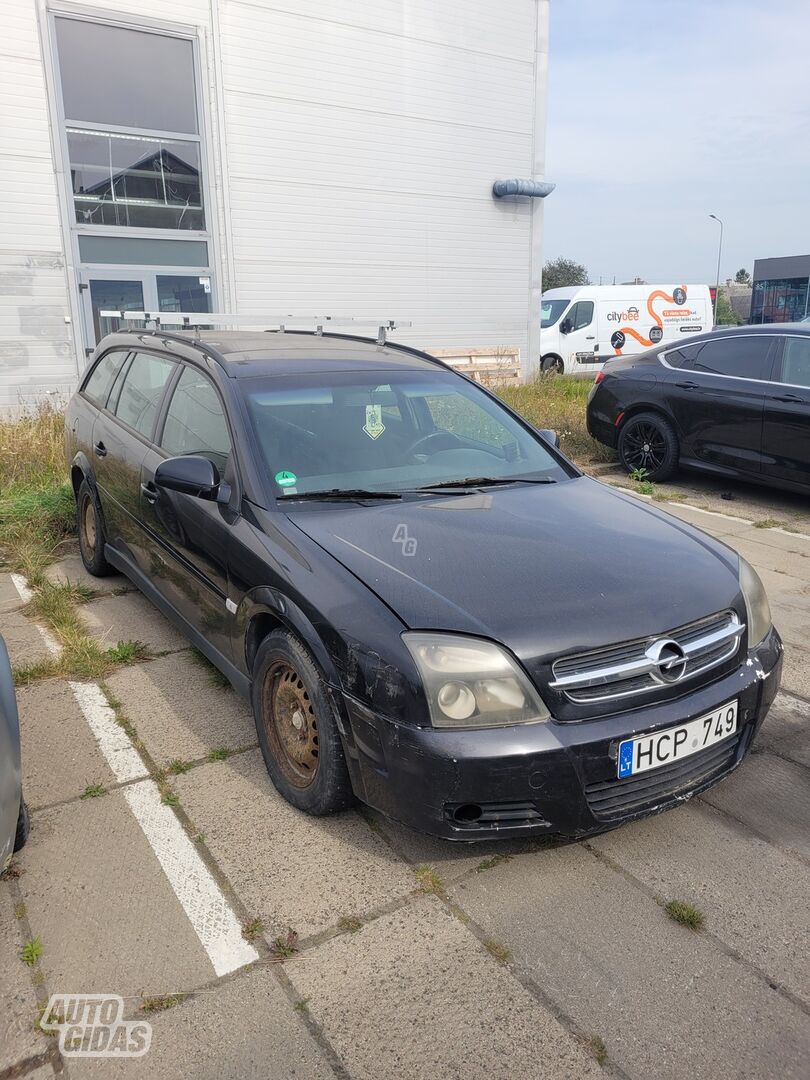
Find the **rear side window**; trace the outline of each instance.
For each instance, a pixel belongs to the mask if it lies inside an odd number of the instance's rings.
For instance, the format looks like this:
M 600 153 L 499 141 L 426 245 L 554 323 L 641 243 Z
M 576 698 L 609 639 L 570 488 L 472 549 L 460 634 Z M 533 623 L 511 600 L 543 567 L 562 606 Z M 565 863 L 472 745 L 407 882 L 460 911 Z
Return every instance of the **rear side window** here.
M 174 362 L 162 357 L 147 353 L 136 353 L 125 376 L 114 411 L 117 417 L 145 436 L 151 437 L 157 413 L 164 390 L 175 366 Z
M 756 380 L 767 380 L 769 373 L 767 364 L 772 338 L 758 335 L 749 337 L 743 336 L 712 340 L 697 344 L 691 347 L 695 352 L 681 364 L 676 366 L 693 371 Z M 672 362 L 667 354 L 667 362 Z
M 207 457 L 222 471 L 231 449 L 231 441 L 221 401 L 209 378 L 194 368 L 186 367 L 175 388 L 167 411 L 161 443 L 162 448 L 170 455 L 198 454 Z
M 779 381 L 786 384 L 810 388 L 810 338 L 786 337 L 784 343 L 781 377 Z
M 670 367 L 679 368 L 689 366 L 694 360 L 699 350 L 700 345 L 692 345 L 674 349 L 666 350 L 663 355 L 666 362 Z
M 110 389 L 128 354 L 128 351 L 113 351 L 106 353 L 97 364 L 84 384 L 83 391 L 95 404 L 102 408 L 106 406 Z

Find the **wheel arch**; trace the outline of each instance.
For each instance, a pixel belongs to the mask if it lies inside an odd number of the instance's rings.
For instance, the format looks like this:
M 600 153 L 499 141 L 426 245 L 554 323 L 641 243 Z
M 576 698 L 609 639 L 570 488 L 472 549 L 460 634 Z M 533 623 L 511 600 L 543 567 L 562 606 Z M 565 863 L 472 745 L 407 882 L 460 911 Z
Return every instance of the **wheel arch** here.
M 331 685 L 340 687 L 340 681 L 332 659 L 315 627 L 299 607 L 269 588 L 261 587 L 252 591 L 243 602 L 245 626 L 244 635 L 244 657 L 248 676 L 251 676 L 259 648 L 266 637 L 275 630 L 282 629 L 288 631 L 298 638 L 309 651 Z
M 635 402 L 622 411 L 621 416 L 621 421 L 617 426 L 617 436 L 621 431 L 629 420 L 635 416 L 642 413 L 653 413 L 658 415 L 665 419 L 675 430 L 680 440 L 681 434 L 674 417 L 666 407 L 662 406 L 660 402 L 654 403 L 641 403 Z

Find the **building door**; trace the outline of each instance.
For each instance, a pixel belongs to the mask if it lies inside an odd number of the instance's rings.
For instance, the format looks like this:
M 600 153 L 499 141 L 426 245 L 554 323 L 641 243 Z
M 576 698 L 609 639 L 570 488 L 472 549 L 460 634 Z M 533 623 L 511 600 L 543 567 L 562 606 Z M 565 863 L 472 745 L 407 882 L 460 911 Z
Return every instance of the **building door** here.
M 103 311 L 133 311 L 203 313 L 211 311 L 211 276 L 207 274 L 191 274 L 139 269 L 127 270 L 105 268 L 84 271 L 79 279 L 84 305 L 85 339 L 85 352 L 88 357 L 102 337 L 122 327 L 120 319 L 102 315 Z M 131 321 L 123 325 L 132 329 L 145 326 L 142 322 Z

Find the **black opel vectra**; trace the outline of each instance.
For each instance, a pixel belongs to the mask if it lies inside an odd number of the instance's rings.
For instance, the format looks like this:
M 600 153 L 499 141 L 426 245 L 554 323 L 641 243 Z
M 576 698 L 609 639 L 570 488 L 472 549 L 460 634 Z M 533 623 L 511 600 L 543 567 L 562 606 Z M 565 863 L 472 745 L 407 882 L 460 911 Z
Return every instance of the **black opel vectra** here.
M 122 570 L 252 702 L 260 744 L 272 781 L 286 799 L 309 814 L 329 814 L 359 799 L 418 829 L 455 840 L 533 834 L 586 835 L 673 805 L 727 775 L 745 757 L 778 689 L 783 650 L 757 573 L 730 548 L 677 519 L 583 475 L 556 448 L 553 433 L 536 431 L 492 394 L 425 353 L 343 334 L 158 331 L 119 332 L 103 339 L 66 413 L 67 458 L 77 500 L 81 554 L 91 574 Z

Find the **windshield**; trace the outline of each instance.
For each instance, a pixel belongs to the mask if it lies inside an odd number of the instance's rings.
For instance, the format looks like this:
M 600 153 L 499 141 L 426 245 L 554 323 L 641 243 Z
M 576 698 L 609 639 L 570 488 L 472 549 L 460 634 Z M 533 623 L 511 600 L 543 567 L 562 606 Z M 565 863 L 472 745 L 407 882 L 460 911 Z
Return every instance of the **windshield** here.
M 540 438 L 534 436 L 487 394 L 450 372 L 441 371 L 375 371 L 303 374 L 241 381 L 253 429 L 275 496 L 337 491 L 403 492 L 466 478 L 564 479 L 567 475 Z
M 569 299 L 547 299 L 542 301 L 541 308 L 541 328 L 547 328 L 555 324 L 570 303 Z

